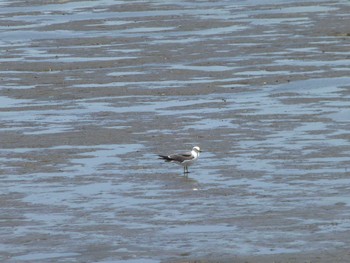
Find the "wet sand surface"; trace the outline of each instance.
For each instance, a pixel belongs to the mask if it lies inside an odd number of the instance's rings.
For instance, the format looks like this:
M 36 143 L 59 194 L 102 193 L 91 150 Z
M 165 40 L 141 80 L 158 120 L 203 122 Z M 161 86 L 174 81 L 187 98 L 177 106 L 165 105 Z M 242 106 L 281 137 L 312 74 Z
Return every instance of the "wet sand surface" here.
M 0 156 L 1 160 L 0 181 L 0 261 L 5 262 L 128 262 L 133 263 L 182 262 L 350 262 L 350 1 L 255 1 L 116 1 L 110 0 L 88 1 L 0 1 Z M 182 167 L 160 162 L 156 155 L 191 149 L 196 144 L 204 150 L 188 177 L 182 176 Z

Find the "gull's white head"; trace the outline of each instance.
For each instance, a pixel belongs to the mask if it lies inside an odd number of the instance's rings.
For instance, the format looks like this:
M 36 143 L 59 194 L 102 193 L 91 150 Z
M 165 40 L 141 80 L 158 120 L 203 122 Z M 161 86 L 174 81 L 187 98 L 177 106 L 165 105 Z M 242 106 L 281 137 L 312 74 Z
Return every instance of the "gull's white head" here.
M 201 151 L 199 146 L 194 146 L 196 147 L 193 147 L 192 151 L 195 151 L 196 153 L 200 153 Z

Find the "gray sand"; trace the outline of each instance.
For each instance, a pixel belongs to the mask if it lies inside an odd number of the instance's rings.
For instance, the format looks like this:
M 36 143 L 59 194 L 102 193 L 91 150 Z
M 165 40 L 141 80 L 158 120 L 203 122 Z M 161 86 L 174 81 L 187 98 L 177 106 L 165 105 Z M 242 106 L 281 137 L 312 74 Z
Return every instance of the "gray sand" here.
M 350 1 L 272 1 L 63 1 L 17 1 L 0 2 L 0 78 L 0 142 L 1 148 L 0 193 L 0 261 L 5 262 L 128 262 L 132 263 L 181 262 L 350 262 L 350 147 Z M 187 177 L 182 177 L 182 167 L 161 162 L 155 155 L 191 149 L 193 145 L 200 145 L 204 152 Z

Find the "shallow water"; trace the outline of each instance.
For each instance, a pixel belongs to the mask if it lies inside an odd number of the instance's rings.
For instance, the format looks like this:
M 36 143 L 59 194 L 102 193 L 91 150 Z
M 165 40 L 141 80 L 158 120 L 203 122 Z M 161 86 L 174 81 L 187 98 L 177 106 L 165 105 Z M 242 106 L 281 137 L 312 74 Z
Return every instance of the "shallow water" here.
M 349 175 L 350 86 L 348 22 L 350 6 L 348 2 L 312 1 L 274 1 L 204 2 L 182 1 L 60 1 L 56 3 L 1 1 L 0 35 L 1 57 L 0 116 L 1 204 L 0 233 L 4 238 L 0 243 L 0 259 L 4 262 L 68 262 L 153 262 L 255 255 L 333 251 L 349 247 L 350 208 Z M 181 175 L 183 168 L 157 160 L 157 154 L 190 149 L 194 145 L 200 145 L 204 151 L 187 178 Z

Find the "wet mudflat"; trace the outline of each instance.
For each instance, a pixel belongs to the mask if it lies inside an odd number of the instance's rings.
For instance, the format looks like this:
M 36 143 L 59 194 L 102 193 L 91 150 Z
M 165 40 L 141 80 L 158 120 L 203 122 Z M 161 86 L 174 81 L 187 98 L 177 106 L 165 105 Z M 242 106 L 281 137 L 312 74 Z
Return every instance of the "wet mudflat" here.
M 232 262 L 350 262 L 350 5 L 348 1 L 244 1 L 37 1 L 28 1 L 1 1 L 0 6 L 0 156 L 1 160 L 0 181 L 0 261 L 5 262 L 185 262 L 193 260 Z M 191 149 L 194 144 L 205 150 L 187 178 L 183 177 L 181 167 L 160 162 L 155 155 Z

